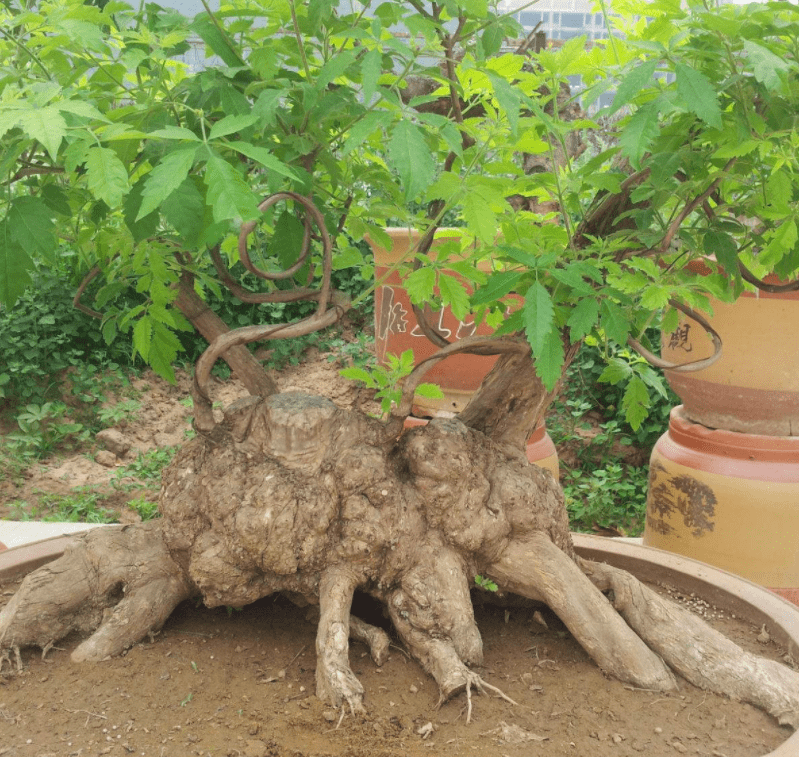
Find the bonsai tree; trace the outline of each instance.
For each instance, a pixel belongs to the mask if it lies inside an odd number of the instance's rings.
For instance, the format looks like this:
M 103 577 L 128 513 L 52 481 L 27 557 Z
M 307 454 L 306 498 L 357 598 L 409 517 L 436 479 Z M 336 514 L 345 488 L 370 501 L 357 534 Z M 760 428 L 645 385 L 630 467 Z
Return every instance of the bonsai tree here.
M 745 652 L 623 572 L 575 556 L 561 491 L 551 476 L 526 462 L 522 446 L 557 391 L 563 372 L 586 336 L 647 350 L 645 328 L 675 325 L 679 310 L 702 323 L 708 294 L 729 300 L 768 270 L 787 278 L 797 265 L 794 211 L 797 13 L 791 5 L 666 9 L 643 4 L 608 22 L 625 34 L 588 49 L 581 39 L 530 55 L 531 38 L 504 49 L 517 27 L 483 0 L 387 3 L 349 13 L 328 2 L 269 4 L 234 2 L 187 20 L 150 4 L 137 12 L 116 1 L 94 5 L 72 1 L 4 6 L 1 126 L 5 187 L 0 254 L 2 301 L 9 306 L 29 282 L 29 272 L 70 246 L 87 272 L 75 303 L 101 316 L 107 340 L 130 332 L 134 350 L 159 373 L 171 378 L 180 329 L 198 328 L 211 344 L 195 366 L 195 440 L 187 443 L 165 475 L 157 522 L 91 532 L 55 563 L 32 573 L 0 615 L 0 649 L 6 661 L 30 644 L 46 649 L 73 629 L 92 633 L 71 656 L 94 661 L 118 653 L 161 625 L 179 601 L 200 595 L 207 605 L 239 606 L 276 591 L 290 591 L 318 604 L 317 695 L 359 711 L 365 694 L 346 661 L 349 635 L 367 642 L 378 665 L 389 646 L 386 634 L 349 615 L 356 588 L 383 600 L 399 636 L 439 685 L 442 698 L 489 686 L 471 668 L 483 655 L 469 594 L 474 575 L 491 578 L 501 589 L 546 602 L 607 674 L 648 689 L 671 690 L 676 672 L 698 685 L 752 702 L 794 727 L 799 725 L 799 678 L 793 671 Z M 323 398 L 278 393 L 245 344 L 309 332 L 337 321 L 353 303 L 331 286 L 332 270 L 370 266 L 357 244 L 368 234 L 379 239 L 388 219 L 423 227 L 422 241 L 408 258 L 407 284 L 426 332 L 442 349 L 408 376 L 383 420 L 341 410 Z M 413 393 L 430 363 L 461 351 L 500 355 L 496 367 L 461 416 L 401 434 Z M 206 307 L 207 294 L 225 286 L 248 303 L 309 300 L 314 313 L 293 323 L 229 329 Z M 650 369 L 616 359 L 605 378 L 628 382 L 624 402 L 630 423 L 639 424 L 660 381 Z M 423 316 L 444 304 L 494 325 L 496 336 L 448 343 Z M 206 388 L 210 368 L 221 356 L 235 369 L 252 396 L 214 417 Z M 615 86 L 604 129 L 577 106 L 566 82 L 581 75 L 583 108 Z M 427 258 L 434 231 L 448 212 L 463 219 L 462 240 Z M 179 60 L 191 34 L 201 37 L 214 64 L 194 72 Z M 696 280 L 684 267 L 694 256 L 714 253 L 719 273 Z M 144 302 L 125 308 L 117 295 L 133 287 Z M 508 315 L 503 298 L 514 291 L 524 304 Z M 102 280 L 91 307 L 83 295 L 95 278 Z M 245 287 L 230 271 L 238 263 L 251 274 Z M 479 273 L 475 260 L 491 260 L 492 273 Z

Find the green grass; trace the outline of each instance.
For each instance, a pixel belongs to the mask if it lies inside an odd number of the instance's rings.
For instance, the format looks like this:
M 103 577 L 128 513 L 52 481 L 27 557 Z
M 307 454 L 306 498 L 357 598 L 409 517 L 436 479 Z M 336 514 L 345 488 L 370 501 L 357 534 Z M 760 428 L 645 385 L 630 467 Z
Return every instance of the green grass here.
M 37 493 L 39 504 L 31 507 L 27 502 L 21 501 L 9 503 L 12 520 L 55 522 L 80 522 L 98 524 L 117 523 L 117 513 L 101 505 L 104 495 L 85 487 L 81 487 L 66 495 L 41 492 Z

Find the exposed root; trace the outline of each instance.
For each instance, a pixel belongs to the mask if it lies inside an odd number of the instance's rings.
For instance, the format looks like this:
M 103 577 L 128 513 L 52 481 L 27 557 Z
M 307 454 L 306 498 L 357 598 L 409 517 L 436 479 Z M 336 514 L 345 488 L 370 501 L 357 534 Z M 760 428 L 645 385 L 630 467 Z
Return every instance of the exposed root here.
M 369 648 L 371 657 L 377 666 L 382 666 L 388 657 L 390 642 L 389 636 L 381 629 L 371 625 L 360 619 L 354 616 L 350 616 L 350 629 L 349 627 L 350 638 L 365 643 Z
M 321 577 L 319 588 L 320 602 L 320 617 L 317 633 L 316 648 L 317 656 L 316 675 L 317 697 L 335 706 L 348 704 L 353 715 L 366 712 L 363 705 L 364 689 L 350 668 L 348 660 L 348 641 L 350 633 L 350 610 L 354 591 L 358 581 L 356 574 L 345 568 L 337 567 L 326 570 Z
M 602 590 L 613 589 L 614 606 L 629 625 L 674 670 L 697 687 L 752 704 L 773 715 L 779 723 L 799 730 L 799 674 L 786 666 L 748 653 L 711 627 L 690 611 L 663 598 L 625 571 L 606 565 L 583 560 L 582 565 L 587 576 Z
M 16 594 L 0 614 L 0 651 L 29 646 L 39 646 L 45 655 L 56 641 L 72 631 L 95 632 L 72 653 L 73 661 L 98 660 L 119 653 L 162 625 L 177 604 L 191 595 L 190 584 L 177 564 L 173 562 L 162 539 L 158 521 L 139 526 L 97 529 L 72 543 L 61 558 L 29 574 Z
M 524 541 L 519 540 L 511 542 L 499 559 L 488 568 L 487 573 L 503 588 L 529 598 L 543 600 L 562 620 L 575 638 L 600 667 L 611 676 L 639 687 L 667 691 L 677 687 L 675 678 L 657 654 L 651 651 L 620 617 L 605 597 L 586 577 L 574 561 L 555 546 L 545 534 L 538 532 L 526 536 Z

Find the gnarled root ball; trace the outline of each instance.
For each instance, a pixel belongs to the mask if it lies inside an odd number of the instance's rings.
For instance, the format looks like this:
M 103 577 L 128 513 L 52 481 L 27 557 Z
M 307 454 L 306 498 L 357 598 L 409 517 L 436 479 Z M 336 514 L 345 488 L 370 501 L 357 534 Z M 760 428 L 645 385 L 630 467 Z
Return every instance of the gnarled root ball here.
M 637 592 L 635 579 L 574 558 L 561 491 L 550 475 L 455 419 L 438 419 L 395 439 L 384 425 L 359 413 L 340 410 L 325 398 L 282 393 L 265 399 L 249 398 L 229 407 L 222 424 L 185 445 L 165 474 L 161 496 L 162 519 L 141 526 L 99 529 L 78 540 L 60 559 L 31 574 L 0 616 L 0 654 L 7 660 L 23 646 L 47 647 L 74 629 L 93 634 L 73 652 L 74 659 L 95 660 L 118 653 L 161 625 L 177 603 L 198 594 L 208 606 L 241 606 L 280 590 L 320 606 L 317 639 L 317 694 L 324 700 L 357 712 L 363 709 L 364 690 L 348 665 L 349 637 L 366 641 L 377 665 L 387 657 L 387 634 L 349 615 L 356 588 L 382 600 L 402 641 L 437 682 L 443 699 L 465 690 L 471 707 L 470 689 L 492 689 L 469 668 L 482 662 L 482 642 L 474 617 L 469 591 L 475 574 L 491 576 L 503 589 L 547 602 L 605 672 L 644 688 L 665 690 L 676 686 L 670 667 L 688 678 L 705 658 L 664 642 L 663 636 L 681 637 L 682 618 L 665 631 L 663 602 Z M 799 676 L 786 668 L 758 665 L 747 658 L 741 677 L 751 678 L 752 665 L 758 666 L 756 680 L 735 695 L 764 707 L 786 724 L 799 725 Z M 692 676 L 703 687 L 727 693 L 739 653 L 713 640 L 714 648 L 729 661 Z M 689 647 L 714 633 L 692 625 Z M 602 592 L 612 587 L 617 607 L 613 607 Z

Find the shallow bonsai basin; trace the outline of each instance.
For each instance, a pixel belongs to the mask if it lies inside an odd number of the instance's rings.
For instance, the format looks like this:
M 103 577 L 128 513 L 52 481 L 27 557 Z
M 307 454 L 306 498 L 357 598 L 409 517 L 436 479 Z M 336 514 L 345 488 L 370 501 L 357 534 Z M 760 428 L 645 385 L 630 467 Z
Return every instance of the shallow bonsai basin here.
M 580 557 L 609 564 L 628 571 L 643 581 L 668 585 L 686 594 L 694 593 L 713 605 L 757 626 L 765 625 L 773 640 L 795 658 L 799 658 L 799 608 L 766 589 L 731 573 L 683 556 L 631 542 L 581 534 L 572 534 L 575 548 Z M 74 536 L 59 536 L 0 552 L 0 581 L 17 578 L 60 556 Z M 762 757 L 796 757 L 799 753 L 799 730 L 776 749 Z

